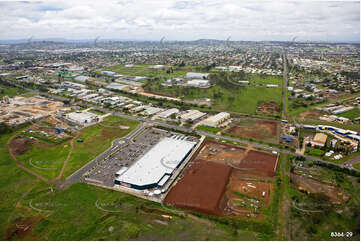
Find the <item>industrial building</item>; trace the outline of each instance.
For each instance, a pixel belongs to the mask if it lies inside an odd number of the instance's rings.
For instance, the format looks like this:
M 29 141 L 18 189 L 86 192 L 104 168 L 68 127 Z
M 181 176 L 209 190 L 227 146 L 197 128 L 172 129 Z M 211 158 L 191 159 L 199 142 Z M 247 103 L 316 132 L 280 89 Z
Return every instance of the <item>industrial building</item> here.
M 67 119 L 72 122 L 76 123 L 80 125 L 85 125 L 94 123 L 99 121 L 99 119 L 98 115 L 88 112 L 84 111 L 82 112 L 74 112 L 67 114 Z
M 196 87 L 206 87 L 210 86 L 210 84 L 209 80 L 199 79 L 191 79 L 193 80 L 188 80 L 187 82 L 187 86 Z
M 187 110 L 184 114 L 180 115 L 181 120 L 184 121 L 194 121 L 201 118 L 202 117 L 206 115 L 206 113 L 201 112 L 198 110 Z
M 327 135 L 322 133 L 317 133 L 314 137 L 314 138 L 311 142 L 312 146 L 315 146 L 324 147 L 325 144 L 327 139 Z
M 179 109 L 175 108 L 171 108 L 171 109 L 166 110 L 158 114 L 159 117 L 163 118 L 167 118 L 171 116 L 173 114 L 179 113 Z
M 206 126 L 213 127 L 217 127 L 226 120 L 230 118 L 230 114 L 226 112 L 222 112 L 210 117 L 205 120 L 204 120 L 203 124 Z
M 187 73 L 186 74 L 186 78 L 189 79 L 205 79 L 207 78 L 209 74 L 207 73 L 201 73 L 189 72 Z
M 120 185 L 140 190 L 148 189 L 163 186 L 171 176 L 174 170 L 179 167 L 191 152 L 196 143 L 185 140 L 183 135 L 183 138 L 171 137 L 165 137 L 162 139 L 128 169 L 123 168 L 116 173 L 115 185 Z
M 127 87 L 128 87 L 127 85 L 116 83 L 112 83 L 106 86 L 107 89 L 118 90 L 122 90 L 126 88 Z
M 109 76 L 113 76 L 117 73 L 110 71 L 101 71 L 101 74 Z
M 84 82 L 90 78 L 88 76 L 84 76 L 80 75 L 82 76 L 78 76 L 73 79 L 79 82 Z
M 163 111 L 163 109 L 155 107 L 149 107 L 147 108 L 143 111 L 144 116 L 145 115 L 149 115 L 147 116 L 153 115 L 162 111 Z

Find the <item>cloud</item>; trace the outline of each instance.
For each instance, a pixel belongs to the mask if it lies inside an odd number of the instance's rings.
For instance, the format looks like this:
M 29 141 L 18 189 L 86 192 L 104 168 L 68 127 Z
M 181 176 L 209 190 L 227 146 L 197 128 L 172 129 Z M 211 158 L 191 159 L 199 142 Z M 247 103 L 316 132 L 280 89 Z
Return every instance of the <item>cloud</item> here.
M 105 1 L 65 0 L 61 1 L 45 0 L 43 1 L 12 1 L 0 2 L 0 39 L 18 39 L 33 36 L 37 38 L 49 38 L 58 37 L 72 39 L 90 39 L 95 37 L 119 39 L 159 40 L 163 35 L 169 40 L 191 40 L 201 38 L 208 38 L 225 39 L 231 35 L 233 40 L 289 40 L 296 36 L 298 40 L 333 41 L 360 41 L 360 3 L 356 1 L 341 2 L 337 1 L 264 1 L 212 0 L 205 1 L 183 0 L 111 0 Z

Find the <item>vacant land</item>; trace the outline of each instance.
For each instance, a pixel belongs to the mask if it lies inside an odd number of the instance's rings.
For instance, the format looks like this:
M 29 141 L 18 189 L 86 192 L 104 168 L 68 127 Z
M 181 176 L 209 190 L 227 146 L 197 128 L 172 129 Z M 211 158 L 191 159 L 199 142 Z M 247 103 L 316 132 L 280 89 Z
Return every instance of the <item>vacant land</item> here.
M 204 160 L 194 160 L 189 164 L 187 169 L 184 173 L 183 178 L 179 180 L 175 187 L 169 192 L 164 202 L 167 204 L 173 205 L 178 208 L 189 209 L 200 212 L 215 215 L 223 215 L 225 206 L 225 203 L 221 201 L 222 197 L 230 175 L 232 168 L 229 166 Z
M 33 129 L 31 133 L 27 130 L 23 132 L 9 144 L 15 154 L 17 159 L 26 167 L 36 172 L 42 176 L 49 179 L 56 179 L 63 166 L 65 161 L 67 161 L 62 178 L 67 177 L 110 147 L 111 143 L 114 139 L 122 137 L 132 131 L 138 125 L 137 121 L 130 120 L 114 116 L 107 116 L 102 123 L 87 127 L 81 130 L 77 134 L 69 135 L 64 135 L 63 139 L 59 139 L 53 136 L 47 136 L 37 133 Z M 120 126 L 126 126 L 130 129 L 121 129 Z M 76 142 L 79 138 L 83 142 Z
M 351 120 L 356 119 L 354 118 L 359 118 L 360 116 L 360 110 L 359 108 L 355 108 L 353 109 L 348 111 L 340 114 L 338 114 L 338 116 L 347 118 Z
M 288 238 L 292 240 L 331 240 L 340 240 L 340 238 L 330 236 L 332 231 L 348 231 L 353 234 L 348 238 L 343 238 L 343 240 L 359 240 L 359 222 L 360 190 L 359 177 L 350 176 L 340 172 L 314 165 L 310 162 L 301 161 L 297 162 L 291 160 L 291 173 L 287 175 L 285 190 L 289 200 L 284 202 L 289 205 L 289 214 L 286 219 Z
M 279 126 L 279 122 L 275 121 L 268 120 L 248 119 L 242 119 L 234 125 L 228 130 L 226 132 L 231 135 L 250 139 L 249 138 L 262 140 L 266 142 L 277 143 L 279 142 L 278 132 Z
M 73 152 L 69 160 L 64 172 L 64 178 L 70 175 L 74 172 L 109 148 L 111 144 L 114 139 L 122 137 L 129 133 L 136 128 L 139 123 L 138 121 L 131 120 L 115 116 L 108 116 L 99 124 L 87 127 L 81 130 L 78 135 L 78 139 L 82 139 L 82 142 L 74 142 L 74 147 Z M 130 129 L 122 129 L 118 126 L 128 126 Z
M 261 181 L 255 181 L 255 179 L 267 180 L 274 178 L 278 157 L 275 155 L 258 151 L 249 150 L 232 145 L 219 143 L 212 141 L 207 141 L 202 146 L 199 151 L 187 167 L 174 187 L 172 187 L 165 200 L 166 203 L 177 207 L 191 210 L 203 213 L 217 215 L 234 215 L 244 217 L 251 212 L 247 209 L 241 212 L 237 209 L 238 205 L 234 204 L 243 199 L 238 196 L 244 196 L 244 203 L 249 209 L 253 206 L 263 207 L 260 203 L 253 200 L 263 200 L 267 205 L 270 201 L 273 184 Z M 243 188 L 242 183 L 246 184 L 247 189 Z
M 185 100 L 191 100 L 203 98 L 211 98 L 212 110 L 223 111 L 228 111 L 238 113 L 256 114 L 258 105 L 262 102 L 273 102 L 279 105 L 281 104 L 281 88 L 271 88 L 250 86 L 231 88 L 226 88 L 219 85 L 216 85 L 206 89 L 183 87 L 165 87 L 160 84 L 162 83 L 157 81 L 147 82 L 145 89 L 147 92 L 181 98 Z
M 22 89 L 16 88 L 17 87 L 12 87 L 1 85 L 0 86 L 0 98 L 1 98 L 5 96 L 13 97 L 21 94 L 25 94 L 23 93 L 27 92 Z
M 280 106 L 279 104 L 272 101 L 267 102 L 263 101 L 262 101 L 258 104 L 256 113 L 258 114 L 272 116 L 279 116 L 280 112 Z

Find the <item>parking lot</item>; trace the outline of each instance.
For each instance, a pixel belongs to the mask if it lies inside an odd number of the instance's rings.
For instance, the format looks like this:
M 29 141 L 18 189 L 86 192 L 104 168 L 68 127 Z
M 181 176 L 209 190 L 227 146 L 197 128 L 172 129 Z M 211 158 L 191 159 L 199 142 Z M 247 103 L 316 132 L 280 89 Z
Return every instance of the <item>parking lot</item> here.
M 123 168 L 127 168 L 134 164 L 136 161 L 148 151 L 164 137 L 175 137 L 184 138 L 185 135 L 160 129 L 152 127 L 153 128 L 146 128 L 141 132 L 131 139 L 124 139 L 120 142 L 118 146 L 114 147 L 111 154 L 91 169 L 85 174 L 85 181 L 93 183 L 97 183 L 104 186 L 113 187 L 116 172 Z M 197 141 L 197 137 L 187 137 L 187 140 L 192 141 Z

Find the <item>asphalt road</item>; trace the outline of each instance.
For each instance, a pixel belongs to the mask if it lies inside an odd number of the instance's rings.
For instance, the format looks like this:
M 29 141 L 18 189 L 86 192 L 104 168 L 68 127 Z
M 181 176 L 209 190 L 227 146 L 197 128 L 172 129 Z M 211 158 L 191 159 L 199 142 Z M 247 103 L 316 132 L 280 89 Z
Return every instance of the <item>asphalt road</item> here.
M 287 97 L 288 85 L 288 81 L 287 77 L 288 75 L 287 62 L 287 58 L 286 53 L 283 53 L 283 68 L 284 66 L 283 75 L 284 82 L 283 85 L 283 116 L 286 120 L 287 116 Z

